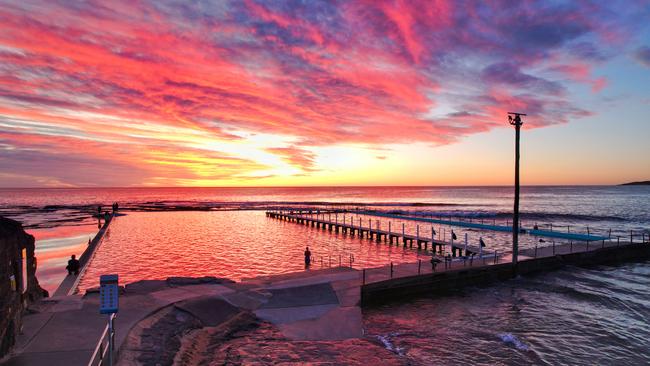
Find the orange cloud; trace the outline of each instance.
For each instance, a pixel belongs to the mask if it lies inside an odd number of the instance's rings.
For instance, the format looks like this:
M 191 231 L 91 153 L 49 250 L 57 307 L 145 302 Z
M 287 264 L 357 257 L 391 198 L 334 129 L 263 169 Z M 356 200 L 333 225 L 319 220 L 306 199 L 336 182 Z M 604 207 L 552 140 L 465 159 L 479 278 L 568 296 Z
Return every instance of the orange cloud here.
M 502 123 L 505 110 L 522 109 L 532 115 L 528 127 L 542 127 L 589 114 L 570 99 L 565 85 L 580 82 L 599 92 L 607 85 L 606 79 L 590 76 L 607 50 L 597 42 L 611 34 L 611 18 L 606 28 L 598 18 L 609 13 L 607 7 L 591 5 L 587 14 L 581 5 L 547 6 L 525 2 L 504 10 L 499 4 L 465 4 L 449 1 L 380 1 L 341 3 L 308 2 L 299 4 L 250 0 L 238 2 L 172 4 L 167 2 L 69 3 L 44 2 L 37 5 L 9 1 L 0 11 L 0 124 L 0 172 L 46 177 L 65 185 L 117 185 L 239 182 L 248 178 L 280 174 L 286 164 L 308 175 L 319 171 L 317 148 L 338 145 L 364 145 L 378 149 L 386 144 L 426 143 L 436 145 L 453 143 L 470 134 L 487 131 Z M 569 80 L 556 80 L 548 74 L 564 74 Z M 256 135 L 269 136 L 263 141 L 254 139 Z M 619 18 L 621 28 L 628 24 Z

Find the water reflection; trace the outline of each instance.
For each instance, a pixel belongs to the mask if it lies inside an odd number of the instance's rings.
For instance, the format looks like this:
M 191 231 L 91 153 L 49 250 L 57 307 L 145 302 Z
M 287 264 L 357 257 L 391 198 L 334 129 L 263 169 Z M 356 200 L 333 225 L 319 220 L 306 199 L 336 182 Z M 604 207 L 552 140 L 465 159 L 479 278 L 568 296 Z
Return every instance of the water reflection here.
M 42 229 L 33 229 L 26 231 L 35 237 L 35 255 L 37 259 L 37 270 L 36 275 L 39 281 L 39 284 L 51 294 L 56 290 L 61 282 L 67 274 L 65 267 L 70 256 L 74 254 L 78 257 L 83 253 L 87 246 L 89 238 L 93 238 L 97 231 L 91 223 L 90 225 L 74 226 L 60 226 L 52 228 Z
M 342 265 L 358 268 L 375 267 L 388 264 L 417 261 L 419 254 L 417 250 L 377 243 L 362 239 L 268 218 L 260 211 L 229 211 L 225 212 L 172 212 L 132 213 L 115 219 L 81 282 L 80 289 L 97 286 L 99 275 L 107 273 L 119 273 L 122 284 L 143 279 L 160 279 L 172 276 L 210 276 L 227 277 L 235 280 L 262 275 L 270 275 L 304 270 L 304 251 L 306 246 L 310 247 L 313 259 L 311 269 Z

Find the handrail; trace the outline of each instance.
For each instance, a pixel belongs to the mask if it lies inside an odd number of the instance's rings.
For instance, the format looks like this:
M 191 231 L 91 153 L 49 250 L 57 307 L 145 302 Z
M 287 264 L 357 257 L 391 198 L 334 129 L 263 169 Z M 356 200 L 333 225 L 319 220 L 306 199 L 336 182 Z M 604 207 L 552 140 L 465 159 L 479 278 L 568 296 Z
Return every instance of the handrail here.
M 103 366 L 107 358 L 107 354 L 114 351 L 114 349 L 111 349 L 111 344 L 114 346 L 115 329 L 114 324 L 115 314 L 110 314 L 109 320 L 109 324 L 106 325 L 90 359 L 87 366 L 96 366 L 94 365 Z M 108 358 L 109 360 L 113 358 L 111 353 Z M 110 337 L 112 338 L 112 343 L 109 338 Z M 109 365 L 111 364 L 109 361 Z
M 101 365 L 102 362 L 109 347 L 103 347 L 104 340 L 105 340 L 109 330 L 109 326 L 107 324 L 106 326 L 93 353 L 89 362 L 88 361 L 88 366 L 94 366 L 96 360 L 99 354 L 99 364 Z

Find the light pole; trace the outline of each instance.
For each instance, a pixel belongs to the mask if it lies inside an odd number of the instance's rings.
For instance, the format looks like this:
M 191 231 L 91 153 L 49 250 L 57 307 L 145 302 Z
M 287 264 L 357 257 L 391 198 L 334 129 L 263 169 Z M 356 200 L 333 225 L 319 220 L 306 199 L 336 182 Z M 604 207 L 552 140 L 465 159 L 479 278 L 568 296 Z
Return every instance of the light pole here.
M 518 253 L 519 216 L 519 206 L 520 184 L 519 175 L 520 147 L 520 130 L 523 123 L 520 116 L 526 116 L 526 114 L 513 112 L 508 112 L 508 120 L 511 125 L 515 126 L 515 182 L 514 207 L 512 228 L 513 238 L 513 251 L 512 256 L 513 270 L 517 273 Z

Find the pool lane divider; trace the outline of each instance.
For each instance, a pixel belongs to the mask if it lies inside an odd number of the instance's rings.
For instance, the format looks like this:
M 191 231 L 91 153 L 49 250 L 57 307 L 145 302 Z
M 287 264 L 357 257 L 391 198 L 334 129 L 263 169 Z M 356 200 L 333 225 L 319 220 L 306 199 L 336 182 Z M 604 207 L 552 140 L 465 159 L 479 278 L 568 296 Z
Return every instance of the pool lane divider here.
M 85 273 L 88 264 L 94 255 L 106 232 L 110 224 L 116 215 L 112 213 L 108 220 L 105 220 L 104 224 L 86 248 L 79 258 L 80 266 L 80 270 L 78 275 L 67 275 L 52 296 L 62 296 L 71 295 L 75 293 L 81 278 Z

